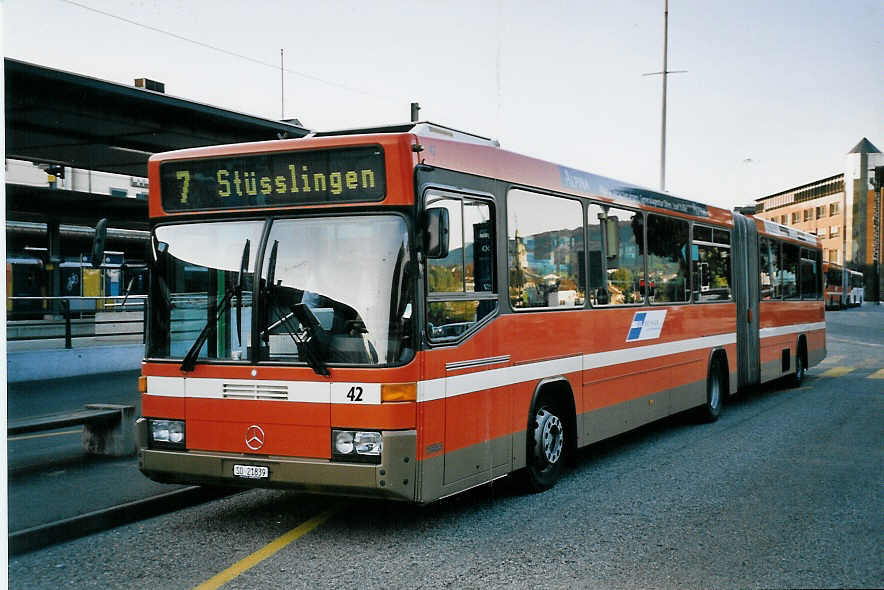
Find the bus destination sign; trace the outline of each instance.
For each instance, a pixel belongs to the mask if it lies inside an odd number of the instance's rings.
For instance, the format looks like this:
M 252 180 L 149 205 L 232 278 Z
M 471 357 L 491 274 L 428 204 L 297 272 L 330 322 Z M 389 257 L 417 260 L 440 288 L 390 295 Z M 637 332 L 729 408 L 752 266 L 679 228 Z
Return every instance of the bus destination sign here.
M 378 146 L 368 147 L 240 155 L 204 160 L 174 161 L 161 164 L 160 174 L 163 209 L 167 211 L 179 211 L 267 207 L 383 200 L 386 191 L 383 149 Z

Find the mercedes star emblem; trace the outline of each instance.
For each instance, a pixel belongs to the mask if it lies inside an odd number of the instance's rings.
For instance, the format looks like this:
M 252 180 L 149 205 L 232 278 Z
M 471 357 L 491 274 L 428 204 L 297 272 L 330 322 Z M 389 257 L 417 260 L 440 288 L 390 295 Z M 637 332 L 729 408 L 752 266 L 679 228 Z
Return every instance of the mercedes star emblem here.
M 263 447 L 265 436 L 263 429 L 257 425 L 250 425 L 246 431 L 245 440 L 246 446 L 250 449 L 256 451 Z

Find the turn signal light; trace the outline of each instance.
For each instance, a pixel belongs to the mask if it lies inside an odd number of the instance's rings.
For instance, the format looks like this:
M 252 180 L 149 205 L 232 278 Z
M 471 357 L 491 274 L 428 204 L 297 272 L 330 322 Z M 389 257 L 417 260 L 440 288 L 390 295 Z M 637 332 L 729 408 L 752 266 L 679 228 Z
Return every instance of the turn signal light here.
M 402 383 L 398 384 L 381 384 L 381 402 L 395 402 L 416 401 L 417 395 L 417 383 Z
M 143 375 L 138 377 L 138 391 L 143 394 L 147 392 L 147 377 Z

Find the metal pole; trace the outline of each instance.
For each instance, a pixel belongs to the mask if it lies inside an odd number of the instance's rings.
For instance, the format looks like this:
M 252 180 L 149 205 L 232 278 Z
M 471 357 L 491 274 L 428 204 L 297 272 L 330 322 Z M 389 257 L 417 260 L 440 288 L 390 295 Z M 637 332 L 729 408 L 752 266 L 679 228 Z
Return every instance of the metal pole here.
M 281 84 L 281 120 L 285 120 L 284 111 L 284 50 L 282 47 L 280 50 L 280 62 Z
M 667 89 L 668 75 L 675 73 L 686 73 L 688 70 L 668 70 L 668 0 L 664 0 L 664 33 L 663 56 L 663 70 L 659 72 L 647 73 L 642 76 L 662 75 L 662 93 L 661 136 L 660 161 L 660 190 L 665 192 L 665 161 L 666 147 Z
M 662 110 L 660 172 L 660 190 L 665 192 L 665 161 L 666 139 L 666 122 L 667 100 L 668 52 L 668 0 L 664 0 L 664 36 L 663 57 L 662 80 Z

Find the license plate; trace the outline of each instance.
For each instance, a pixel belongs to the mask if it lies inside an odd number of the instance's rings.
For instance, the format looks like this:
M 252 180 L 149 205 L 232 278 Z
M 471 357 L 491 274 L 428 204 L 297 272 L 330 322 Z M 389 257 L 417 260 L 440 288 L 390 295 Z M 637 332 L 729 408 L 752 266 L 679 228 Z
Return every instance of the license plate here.
M 269 478 L 269 467 L 260 466 L 242 465 L 237 464 L 233 466 L 233 476 L 252 479 L 262 479 Z

